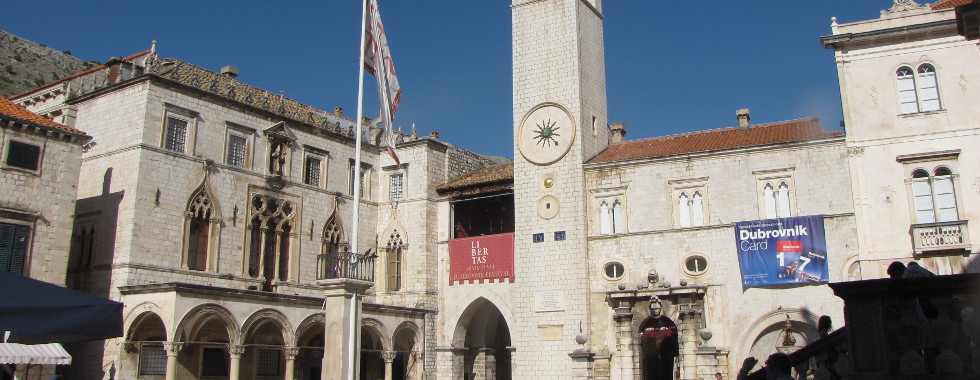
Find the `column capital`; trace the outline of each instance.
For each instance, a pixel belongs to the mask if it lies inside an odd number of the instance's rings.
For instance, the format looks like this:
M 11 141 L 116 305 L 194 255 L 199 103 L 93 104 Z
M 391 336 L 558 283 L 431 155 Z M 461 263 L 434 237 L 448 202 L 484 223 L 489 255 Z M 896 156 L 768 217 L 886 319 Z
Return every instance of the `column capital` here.
M 382 359 L 383 359 L 385 363 L 392 363 L 394 360 L 396 356 L 397 352 L 393 351 L 382 351 L 381 353 Z
M 284 355 L 286 356 L 286 360 L 293 360 L 299 353 L 299 347 L 284 347 L 283 350 Z
M 184 347 L 185 343 L 181 342 L 165 342 L 163 343 L 167 356 L 176 356 L 179 351 Z
M 246 346 L 244 345 L 229 344 L 228 347 L 229 353 L 232 359 L 233 358 L 241 358 L 241 357 L 244 353 L 246 349 Z

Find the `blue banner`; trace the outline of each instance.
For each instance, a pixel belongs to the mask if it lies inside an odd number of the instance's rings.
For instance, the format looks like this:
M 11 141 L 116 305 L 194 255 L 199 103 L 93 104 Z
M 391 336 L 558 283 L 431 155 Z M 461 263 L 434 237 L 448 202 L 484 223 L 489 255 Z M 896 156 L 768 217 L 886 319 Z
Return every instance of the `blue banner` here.
M 735 222 L 735 234 L 744 288 L 771 285 L 829 282 L 824 219 L 822 215 L 805 216 L 739 222 Z

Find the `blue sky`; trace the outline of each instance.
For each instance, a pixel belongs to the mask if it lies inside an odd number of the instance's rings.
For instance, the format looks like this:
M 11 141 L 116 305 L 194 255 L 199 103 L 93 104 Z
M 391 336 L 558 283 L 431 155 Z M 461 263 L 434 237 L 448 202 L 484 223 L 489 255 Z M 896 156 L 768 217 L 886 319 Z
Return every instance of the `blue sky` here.
M 753 124 L 819 116 L 825 129 L 837 129 L 842 118 L 833 52 L 822 48 L 818 37 L 830 34 L 830 17 L 847 22 L 877 18 L 880 10 L 891 6 L 892 0 L 767 0 L 707 1 L 604 0 L 609 121 L 626 123 L 629 140 L 737 125 L 735 109 L 751 108 Z M 304 1 L 210 1 L 127 2 L 54 0 L 9 2 L 0 29 L 60 50 L 70 50 L 79 58 L 102 62 L 148 49 L 152 40 L 158 40 L 158 53 L 216 71 L 226 64 L 238 67 L 241 81 L 272 92 L 285 91 L 286 96 L 325 111 L 340 106 L 351 119 L 356 113 L 360 8 L 358 0 Z M 404 96 L 394 123 L 407 131 L 414 122 L 420 135 L 437 130 L 445 141 L 481 153 L 513 157 L 510 0 L 378 0 Z M 366 115 L 377 116 L 373 76 L 366 77 Z

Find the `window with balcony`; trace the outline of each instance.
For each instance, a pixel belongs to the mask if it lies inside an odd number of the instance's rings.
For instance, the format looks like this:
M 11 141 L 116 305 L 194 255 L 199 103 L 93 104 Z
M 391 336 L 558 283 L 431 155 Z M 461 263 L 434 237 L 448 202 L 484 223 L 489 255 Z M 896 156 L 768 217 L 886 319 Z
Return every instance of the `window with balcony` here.
M 915 254 L 959 254 L 970 251 L 968 220 L 961 220 L 959 198 L 957 193 L 958 181 L 957 171 L 959 150 L 942 151 L 902 155 L 897 157 L 897 161 L 903 164 L 908 176 L 905 180 L 909 197 L 909 208 L 911 225 L 910 230 Z

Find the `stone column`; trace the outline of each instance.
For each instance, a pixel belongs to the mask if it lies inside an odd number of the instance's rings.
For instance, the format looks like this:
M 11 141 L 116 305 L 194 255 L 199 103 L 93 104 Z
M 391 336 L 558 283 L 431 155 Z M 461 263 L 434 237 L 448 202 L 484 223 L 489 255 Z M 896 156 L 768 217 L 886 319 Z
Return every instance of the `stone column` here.
M 299 347 L 285 347 L 283 351 L 285 358 L 285 380 L 295 380 L 295 359 L 299 352 Z
M 680 323 L 678 327 L 678 341 L 680 348 L 678 357 L 680 361 L 679 365 L 681 369 L 680 380 L 697 380 L 697 371 L 698 365 L 695 351 L 696 347 L 695 316 L 693 311 L 681 311 L 679 314 Z
M 177 355 L 184 345 L 182 342 L 164 342 L 164 346 L 166 354 L 166 367 L 165 380 L 175 380 L 176 378 Z
M 240 377 L 240 364 L 241 358 L 245 351 L 245 345 L 229 345 L 230 363 L 229 376 L 229 380 L 238 380 Z
M 480 348 L 475 351 L 477 351 L 473 366 L 476 380 L 491 380 L 496 379 L 496 359 L 494 355 L 496 350 L 489 348 Z
M 339 380 L 357 379 L 358 373 L 358 364 L 360 357 L 359 337 L 360 333 L 360 300 L 366 290 L 372 286 L 372 282 L 343 278 L 337 279 L 317 280 L 317 285 L 324 289 L 325 298 L 324 309 L 324 324 L 326 328 L 326 333 L 324 337 L 324 351 L 321 378 Z
M 636 379 L 638 375 L 637 368 L 637 354 L 634 350 L 635 344 L 634 338 L 635 333 L 632 327 L 633 314 L 629 312 L 624 312 L 618 309 L 615 317 L 617 332 L 617 342 L 616 350 L 618 354 L 620 375 L 618 378 L 626 380 L 632 379 Z
M 408 379 L 417 380 L 422 380 L 424 369 L 424 357 L 423 352 L 414 351 L 410 354 L 413 359 L 414 364 L 411 369 L 411 373 L 406 375 Z
M 394 351 L 382 351 L 381 354 L 383 360 L 385 364 L 384 373 L 384 380 L 392 380 L 392 365 L 397 353 Z

